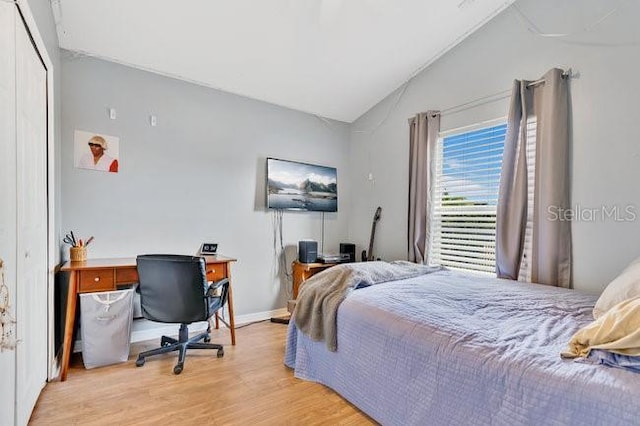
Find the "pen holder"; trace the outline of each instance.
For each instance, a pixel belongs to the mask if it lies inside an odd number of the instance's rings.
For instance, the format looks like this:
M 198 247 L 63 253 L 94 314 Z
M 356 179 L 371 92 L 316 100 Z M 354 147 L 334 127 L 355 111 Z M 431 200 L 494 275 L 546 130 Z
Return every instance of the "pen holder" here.
M 87 257 L 87 251 L 86 247 L 71 247 L 70 250 L 70 260 L 74 262 L 86 261 Z

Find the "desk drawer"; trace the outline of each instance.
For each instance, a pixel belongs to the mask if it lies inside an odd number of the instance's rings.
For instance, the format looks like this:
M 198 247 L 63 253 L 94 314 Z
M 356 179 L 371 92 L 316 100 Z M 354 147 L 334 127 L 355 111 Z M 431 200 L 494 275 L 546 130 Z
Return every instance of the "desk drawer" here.
M 80 271 L 80 275 L 78 291 L 80 293 L 98 291 L 104 291 L 115 290 L 114 273 L 113 269 L 95 269 L 93 270 L 86 270 Z
M 207 276 L 207 281 L 216 281 L 221 279 L 227 277 L 226 264 L 221 263 L 219 264 L 211 264 L 206 266 Z
M 137 283 L 139 280 L 137 270 L 134 266 L 134 268 L 118 269 L 116 271 L 116 284 L 128 284 Z

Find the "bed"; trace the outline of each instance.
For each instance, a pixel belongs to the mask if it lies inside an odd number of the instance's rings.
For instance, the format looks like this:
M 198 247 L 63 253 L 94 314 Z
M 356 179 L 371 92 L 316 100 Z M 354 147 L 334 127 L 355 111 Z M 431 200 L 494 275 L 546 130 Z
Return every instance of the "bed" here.
M 614 368 L 593 365 L 562 359 L 559 355 L 577 330 L 592 321 L 591 312 L 598 296 L 547 286 L 520 283 L 448 270 L 442 270 L 423 276 L 378 284 L 352 291 L 339 306 L 337 313 L 337 351 L 330 351 L 324 342 L 312 340 L 296 328 L 295 315 L 288 328 L 285 361 L 298 378 L 318 382 L 331 388 L 380 423 L 387 425 L 437 425 L 446 424 L 505 425 L 539 424 L 550 425 L 588 424 L 607 425 L 640 423 L 640 375 Z

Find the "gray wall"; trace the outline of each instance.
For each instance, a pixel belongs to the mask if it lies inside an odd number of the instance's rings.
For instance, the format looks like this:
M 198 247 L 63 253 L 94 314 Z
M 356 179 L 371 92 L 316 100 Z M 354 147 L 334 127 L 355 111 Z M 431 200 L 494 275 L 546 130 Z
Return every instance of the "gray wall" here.
M 348 127 L 345 123 L 323 121 L 313 116 L 93 58 L 77 57 L 63 51 L 62 227 L 84 237 L 96 236 L 89 248 L 89 257 L 118 257 L 157 252 L 194 254 L 203 241 L 219 242 L 219 253 L 239 259 L 232 269 L 236 313 L 241 315 L 284 308 L 289 286 L 276 277 L 276 263 L 273 246 L 273 216 L 265 207 L 265 163 L 268 156 L 338 167 L 339 213 L 325 214 L 325 249 L 337 251 L 339 242 L 347 235 L 350 189 L 347 175 Z M 73 168 L 73 132 L 77 129 L 120 137 L 120 173 L 114 174 Z M 311 238 L 320 241 L 322 228 L 321 213 L 288 213 L 284 215 L 284 244 L 297 244 L 298 239 Z M 110 120 L 106 110 L 111 107 L 117 110 L 117 120 Z M 149 126 L 150 114 L 157 115 L 158 127 Z M 295 250 L 288 250 L 287 267 L 295 257 Z
M 571 67 L 580 73 L 571 83 L 573 111 L 572 203 L 588 208 L 623 206 L 640 201 L 637 141 L 634 137 L 635 101 L 640 92 L 636 76 L 640 70 L 640 33 L 632 20 L 640 11 L 637 3 L 624 2 L 618 11 L 587 33 L 564 39 L 543 38 L 530 33 L 512 8 L 505 11 L 412 80 L 404 93 L 394 92 L 350 126 L 335 122 L 326 123 L 313 116 L 94 59 L 70 57 L 63 59 L 63 140 L 61 158 L 62 184 L 62 228 L 97 237 L 89 252 L 91 257 L 130 256 L 145 252 L 164 251 L 193 253 L 205 238 L 220 242 L 221 252 L 239 258 L 234 273 L 238 314 L 251 313 L 283 307 L 285 284 L 275 277 L 272 215 L 264 210 L 264 161 L 267 155 L 339 167 L 340 213 L 326 216 L 325 251 L 336 251 L 338 242 L 347 238 L 358 244 L 358 252 L 367 246 L 375 206 L 384 207 L 376 238 L 375 254 L 387 259 L 406 258 L 406 227 L 408 135 L 407 118 L 420 111 L 447 108 L 509 89 L 514 78 L 536 79 L 551 67 Z M 609 220 L 590 222 L 574 222 L 574 287 L 597 292 L 631 260 L 640 253 L 640 222 L 622 223 Z M 73 130 L 91 130 L 121 137 L 121 173 L 115 176 L 72 168 Z M 559 12 L 550 21 L 553 0 L 523 0 L 516 4 L 548 32 L 578 32 L 601 16 L 603 11 L 589 13 Z M 507 99 L 443 116 L 443 131 L 507 115 Z M 319 213 L 285 214 L 285 243 L 294 244 L 300 238 L 320 239 L 322 226 Z M 106 108 L 117 108 L 118 119 L 108 120 Z M 148 126 L 148 115 L 158 115 L 158 128 Z M 290 248 L 288 262 L 295 256 Z
M 353 123 L 351 131 L 352 187 L 353 198 L 349 221 L 350 238 L 363 246 L 368 242 L 371 218 L 377 204 L 383 208 L 376 239 L 377 252 L 387 259 L 406 258 L 407 246 L 408 118 L 416 113 L 430 109 L 445 109 L 509 89 L 514 78 L 537 79 L 551 67 L 573 68 L 581 74 L 571 82 L 573 113 L 572 204 L 588 207 L 640 205 L 640 148 L 636 128 L 638 119 L 637 100 L 640 95 L 640 32 L 634 20 L 640 13 L 638 2 L 623 2 L 619 10 L 591 31 L 562 39 L 543 38 L 528 31 L 513 9 L 508 9 L 416 77 L 394 108 L 400 92 L 394 93 Z M 577 220 L 573 225 L 574 259 L 574 287 L 597 293 L 631 260 L 640 255 L 640 219 L 628 224 L 608 220 L 590 222 Z M 603 1 L 600 11 L 578 13 L 574 8 L 565 13 L 553 5 L 553 0 L 526 0 L 516 3 L 543 29 L 550 32 L 574 32 L 586 27 L 612 8 Z M 442 124 L 444 130 L 505 116 L 508 108 L 506 99 L 454 114 L 444 114 Z M 373 173 L 374 181 L 368 181 L 368 173 Z M 557 11 L 556 15 L 544 12 Z

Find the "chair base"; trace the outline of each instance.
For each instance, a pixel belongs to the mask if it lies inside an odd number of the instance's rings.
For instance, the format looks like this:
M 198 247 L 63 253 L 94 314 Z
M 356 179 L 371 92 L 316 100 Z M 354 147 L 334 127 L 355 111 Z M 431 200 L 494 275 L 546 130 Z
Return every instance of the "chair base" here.
M 188 328 L 186 324 L 181 324 L 178 339 L 166 336 L 161 336 L 161 347 L 140 353 L 136 361 L 136 366 L 141 368 L 145 363 L 145 358 L 151 356 L 167 353 L 175 351 L 179 351 L 178 363 L 175 365 L 173 370 L 174 374 L 180 374 L 183 370 L 187 349 L 216 349 L 218 358 L 224 356 L 224 350 L 222 345 L 218 344 L 208 343 L 210 340 L 210 326 L 207 331 L 191 338 L 188 337 Z M 204 339 L 204 343 L 199 341 Z

